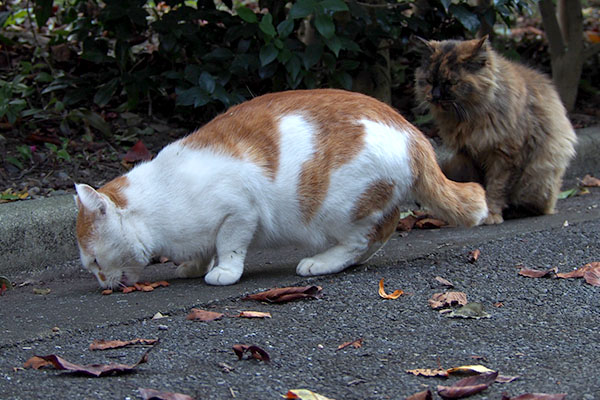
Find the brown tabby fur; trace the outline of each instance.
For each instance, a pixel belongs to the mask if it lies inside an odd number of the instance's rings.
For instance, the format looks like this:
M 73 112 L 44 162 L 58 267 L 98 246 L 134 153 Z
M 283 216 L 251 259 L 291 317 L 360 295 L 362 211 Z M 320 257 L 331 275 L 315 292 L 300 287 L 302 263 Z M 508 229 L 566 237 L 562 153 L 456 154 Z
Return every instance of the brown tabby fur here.
M 461 181 L 475 180 L 485 185 L 489 211 L 487 223 L 499 223 L 503 221 L 502 211 L 508 207 L 525 211 L 529 214 L 553 214 L 565 169 L 575 152 L 576 137 L 560 99 L 550 80 L 539 72 L 507 60 L 495 52 L 485 38 L 467 41 L 426 41 L 422 64 L 415 74 L 417 98 L 431 110 L 444 144 L 453 155 L 441 165 L 448 178 Z

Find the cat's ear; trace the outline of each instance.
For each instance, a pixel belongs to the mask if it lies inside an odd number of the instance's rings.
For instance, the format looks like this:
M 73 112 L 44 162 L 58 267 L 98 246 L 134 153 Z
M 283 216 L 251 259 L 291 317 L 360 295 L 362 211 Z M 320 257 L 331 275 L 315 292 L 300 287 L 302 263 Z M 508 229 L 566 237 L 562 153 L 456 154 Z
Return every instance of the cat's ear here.
M 479 39 L 474 41 L 475 43 L 473 49 L 473 54 L 479 53 L 479 52 L 483 50 L 483 51 L 487 50 L 488 42 L 488 35 L 484 35 L 483 37 Z
M 106 213 L 107 205 L 107 200 L 103 196 L 90 186 L 85 184 L 75 184 L 77 194 L 76 199 L 76 203 L 78 207 L 82 207 L 93 212 L 98 213 L 102 215 Z
M 469 54 L 465 58 L 468 67 L 472 70 L 477 70 L 485 66 L 488 60 L 488 35 L 486 35 L 481 38 L 469 41 L 470 47 L 467 54 Z
M 427 53 L 431 54 L 435 51 L 435 47 L 433 43 L 419 36 L 415 35 L 411 35 L 410 39 L 409 39 L 412 44 L 421 52 L 423 53 Z

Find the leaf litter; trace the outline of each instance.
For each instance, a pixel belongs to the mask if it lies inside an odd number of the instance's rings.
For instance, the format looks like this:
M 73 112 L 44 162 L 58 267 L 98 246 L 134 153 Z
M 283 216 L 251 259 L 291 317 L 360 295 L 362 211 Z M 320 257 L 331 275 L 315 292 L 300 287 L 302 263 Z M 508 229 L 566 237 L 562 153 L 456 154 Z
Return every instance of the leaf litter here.
M 451 386 L 438 385 L 437 390 L 439 395 L 445 399 L 454 399 L 461 398 L 473 395 L 487 389 L 496 379 L 498 375 L 498 372 L 491 372 L 476 375 L 465 378 L 458 381 Z
M 385 299 L 396 299 L 405 293 L 401 290 L 398 290 L 398 289 L 393 292 L 389 294 L 386 293 L 384 287 L 384 278 L 380 278 L 382 279 L 379 282 L 379 291 L 378 289 L 379 296 Z
M 239 360 L 242 360 L 245 353 L 250 353 L 250 358 L 257 359 L 255 360 L 263 361 L 268 363 L 270 360 L 270 356 L 266 351 L 259 347 L 254 345 L 237 344 L 233 346 L 233 350 L 237 356 Z
M 313 298 L 318 298 L 322 297 L 322 287 L 311 285 L 313 286 L 291 287 L 276 288 L 250 295 L 245 296 L 242 300 L 252 300 L 263 301 L 273 303 L 281 303 L 295 300 Z
M 430 307 L 434 309 L 459 306 L 460 305 L 467 305 L 467 296 L 464 292 L 450 291 L 451 292 L 439 293 L 435 293 L 428 301 Z
M 158 341 L 158 339 L 149 339 L 138 338 L 134 339 L 125 341 L 121 340 L 95 340 L 90 344 L 89 349 L 93 351 L 96 350 L 103 350 L 121 348 L 123 347 L 139 345 L 144 346 L 151 346 L 155 345 Z
M 347 347 L 351 346 L 357 349 L 362 347 L 363 339 L 364 338 L 361 338 L 343 343 L 337 347 L 336 351 L 343 349 Z
M 282 397 L 288 399 L 312 400 L 335 400 L 306 389 L 291 389 Z

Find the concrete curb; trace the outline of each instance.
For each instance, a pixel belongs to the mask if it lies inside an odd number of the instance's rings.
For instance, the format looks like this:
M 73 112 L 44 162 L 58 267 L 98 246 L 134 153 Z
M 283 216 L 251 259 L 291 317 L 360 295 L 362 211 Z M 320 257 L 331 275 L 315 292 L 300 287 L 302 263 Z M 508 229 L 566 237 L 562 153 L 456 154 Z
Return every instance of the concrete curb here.
M 72 194 L 41 199 L 0 204 L 0 274 L 12 279 L 41 271 L 49 266 L 78 258 L 78 251 L 75 236 L 75 220 L 77 212 Z M 588 128 L 577 130 L 578 140 L 577 155 L 567 171 L 566 180 L 571 180 L 589 173 L 598 175 L 600 171 L 600 125 Z

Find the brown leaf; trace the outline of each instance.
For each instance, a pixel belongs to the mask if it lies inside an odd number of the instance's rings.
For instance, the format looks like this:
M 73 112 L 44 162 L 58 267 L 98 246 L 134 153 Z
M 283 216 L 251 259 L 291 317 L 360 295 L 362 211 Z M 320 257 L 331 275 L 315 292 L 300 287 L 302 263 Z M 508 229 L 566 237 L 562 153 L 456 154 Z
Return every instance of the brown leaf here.
M 600 179 L 597 178 L 588 174 L 586 175 L 585 175 L 581 182 L 582 185 L 586 187 L 600 187 Z
M 117 364 L 113 363 L 109 364 L 99 364 L 81 365 L 70 362 L 56 355 L 34 356 L 38 358 L 46 361 L 56 369 L 61 370 L 65 370 L 73 373 L 98 377 L 116 374 L 120 374 L 132 372 L 139 365 L 147 362 L 149 349 L 137 363 L 129 365 L 127 364 Z M 31 368 L 38 369 L 34 367 L 41 361 L 29 359 L 26 365 L 32 360 Z
M 249 311 L 241 311 L 238 317 L 245 318 L 272 318 L 271 314 L 269 312 Z
M 591 268 L 585 272 L 583 277 L 587 283 L 593 286 L 600 286 L 600 266 L 598 266 L 594 268 Z
M 378 290 L 380 297 L 381 297 L 385 299 L 396 299 L 400 297 L 404 292 L 401 290 L 395 290 L 393 293 L 387 294 L 384 289 L 384 278 L 382 278 L 379 282 L 379 292 Z
M 416 223 L 418 219 L 416 216 L 412 215 L 408 215 L 408 216 L 399 220 L 396 230 L 401 231 L 408 231 L 412 230 Z
M 470 251 L 468 255 L 470 264 L 471 263 L 475 263 L 478 259 L 481 253 L 479 249 L 475 249 L 475 250 Z
M 24 363 L 23 368 L 26 368 L 39 369 L 43 367 L 50 366 L 53 364 L 43 358 L 36 356 L 34 356 L 30 358 Z
M 465 365 L 457 367 L 450 368 L 446 371 L 450 374 L 458 373 L 459 374 L 475 374 L 492 373 L 496 371 L 494 371 L 482 365 Z
M 311 400 L 334 400 L 319 394 L 311 391 L 307 389 L 290 389 L 283 397 L 287 399 Z
M 269 362 L 270 358 L 267 352 L 258 346 L 252 345 L 237 344 L 232 347 L 239 360 L 243 358 L 244 353 L 249 352 L 252 358 L 260 361 Z
M 442 227 L 447 225 L 448 224 L 444 221 L 434 218 L 427 217 L 419 220 L 415 223 L 415 228 L 422 229 L 438 229 Z
M 514 381 L 518 379 L 520 377 L 518 376 L 512 376 L 498 375 L 495 381 L 497 383 L 509 383 Z
M 463 306 L 467 304 L 467 295 L 462 292 L 447 292 L 445 293 L 438 293 L 434 294 L 428 302 L 431 308 L 436 309 L 444 307 L 451 307 L 459 305 Z
M 437 389 L 440 396 L 446 399 L 454 399 L 466 397 L 480 392 L 488 388 L 495 380 L 499 372 L 492 372 L 490 373 L 480 374 L 462 379 L 458 381 L 451 386 L 444 386 L 438 385 Z
M 192 308 L 190 313 L 186 317 L 187 320 L 199 320 L 203 322 L 208 322 L 220 319 L 225 315 L 221 313 L 208 311 L 195 308 Z
M 556 276 L 557 268 L 555 267 L 545 270 L 541 270 L 526 268 L 521 266 L 519 271 L 518 273 L 523 276 L 533 278 L 537 278 L 550 277 L 552 278 Z
M 505 394 L 503 395 L 502 400 L 563 400 L 566 398 L 566 394 L 556 394 L 534 393 L 523 394 L 515 397 L 510 397 Z
M 428 390 L 416 393 L 410 396 L 405 398 L 405 400 L 432 400 L 432 395 L 430 390 L 428 388 Z
M 153 400 L 151 399 L 158 400 L 194 400 L 194 398 L 190 396 L 184 394 L 169 392 L 164 392 L 152 389 L 142 388 L 137 388 L 143 400 Z
M 123 161 L 130 163 L 133 163 L 141 161 L 148 161 L 152 159 L 152 155 L 142 141 L 138 140 L 128 151 L 123 158 Z
M 109 295 L 113 293 L 113 290 L 111 289 L 106 289 L 102 291 L 101 294 L 104 295 Z
M 408 370 L 405 372 L 412 374 L 416 376 L 435 377 L 448 377 L 449 375 L 446 369 L 433 369 L 421 368 L 419 369 Z
M 274 303 L 281 303 L 294 300 L 308 298 L 320 298 L 322 295 L 322 287 L 318 286 L 305 286 L 301 287 L 293 287 L 275 288 L 262 292 L 246 296 L 241 300 L 253 300 L 264 301 Z
M 439 276 L 436 276 L 435 279 L 436 281 L 445 286 L 452 287 L 454 287 L 454 284 L 448 280 Z
M 144 345 L 146 346 L 151 345 L 155 345 L 158 341 L 158 339 L 147 339 L 138 338 L 126 341 L 118 340 L 95 340 L 90 344 L 89 349 L 92 350 L 102 350 L 119 348 L 128 346 L 137 345 Z
M 137 289 L 135 287 L 131 286 L 132 287 L 125 287 L 122 289 L 122 293 L 126 294 L 132 292 L 136 291 Z
M 362 345 L 363 339 L 361 338 L 355 340 L 346 342 L 342 344 L 337 347 L 336 351 L 343 349 L 349 346 L 351 346 L 355 348 L 359 348 L 363 346 Z
M 569 272 L 563 273 L 558 273 L 555 275 L 559 278 L 565 279 L 576 278 L 583 278 L 586 271 L 587 271 L 597 266 L 600 266 L 600 262 L 593 262 L 591 263 L 585 264 L 585 265 L 575 270 Z

